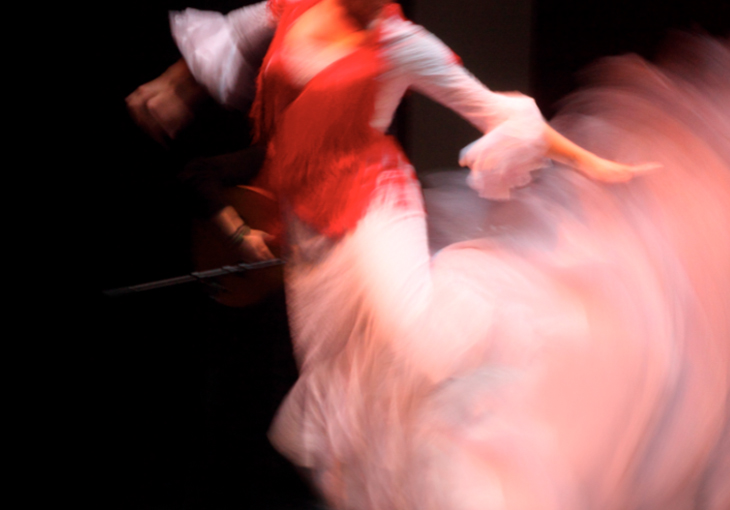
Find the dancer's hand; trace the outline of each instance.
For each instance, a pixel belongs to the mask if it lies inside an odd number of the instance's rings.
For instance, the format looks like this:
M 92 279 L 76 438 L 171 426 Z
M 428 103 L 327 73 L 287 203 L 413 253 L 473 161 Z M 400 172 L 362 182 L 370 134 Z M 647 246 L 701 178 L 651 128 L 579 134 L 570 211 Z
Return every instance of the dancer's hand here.
M 654 163 L 635 165 L 627 165 L 604 159 L 587 150 L 580 147 L 566 138 L 546 124 L 545 129 L 545 138 L 548 144 L 547 156 L 570 167 L 596 181 L 612 183 L 626 182 L 636 176 L 661 168 L 662 164 Z
M 203 88 L 195 80 L 185 62 L 181 59 L 157 78 L 140 86 L 126 98 L 127 108 L 135 123 L 153 139 L 164 146 L 177 136 L 179 132 L 191 122 L 194 117 L 194 111 L 207 95 Z
M 617 183 L 626 182 L 637 176 L 662 168 L 662 165 L 658 163 L 650 163 L 638 165 L 627 165 L 600 158 L 594 158 L 596 159 L 587 164 L 582 165 L 578 170 L 592 180 L 609 183 Z

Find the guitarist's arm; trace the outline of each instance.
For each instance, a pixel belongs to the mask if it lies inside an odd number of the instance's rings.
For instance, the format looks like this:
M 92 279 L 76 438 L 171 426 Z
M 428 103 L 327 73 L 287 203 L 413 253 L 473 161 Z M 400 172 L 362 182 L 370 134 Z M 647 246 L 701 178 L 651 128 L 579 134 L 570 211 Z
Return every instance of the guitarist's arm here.
M 251 262 L 271 259 L 275 258 L 266 243 L 272 241 L 274 237 L 260 230 L 252 229 L 246 225 L 236 210 L 231 206 L 227 206 L 211 218 L 212 223 L 217 226 L 220 230 L 230 241 L 234 250 L 236 251 L 243 262 Z
M 254 146 L 237 152 L 197 159 L 188 164 L 183 172 L 178 176 L 188 194 L 196 216 L 205 219 L 217 229 L 228 242 L 227 251 L 232 250 L 241 261 L 248 262 L 273 258 L 264 242 L 272 240 L 271 236 L 259 230 L 254 229 L 249 232 L 244 221 L 250 221 L 253 226 L 259 229 L 268 224 L 260 222 L 260 215 L 270 207 L 272 199 L 264 201 L 259 199 L 260 193 L 232 192 L 242 185 L 249 185 L 257 175 L 265 159 L 266 151 L 262 148 Z M 264 217 L 277 216 L 264 214 Z
M 156 79 L 140 86 L 126 99 L 129 112 L 137 124 L 156 141 L 166 147 L 194 118 L 196 109 L 210 96 L 225 106 L 246 110 L 255 94 L 255 79 L 261 62 L 273 35 L 274 27 L 266 9 L 266 1 L 231 11 L 228 15 L 190 10 L 170 15 L 172 33 L 183 57 Z M 220 203 L 220 192 L 216 190 L 212 199 L 203 192 L 201 199 L 210 202 L 203 207 L 211 209 L 204 213 L 230 242 L 243 261 L 263 260 L 273 257 L 265 242 L 272 237 L 262 231 L 248 228 L 234 207 Z M 221 182 L 213 186 L 219 189 Z

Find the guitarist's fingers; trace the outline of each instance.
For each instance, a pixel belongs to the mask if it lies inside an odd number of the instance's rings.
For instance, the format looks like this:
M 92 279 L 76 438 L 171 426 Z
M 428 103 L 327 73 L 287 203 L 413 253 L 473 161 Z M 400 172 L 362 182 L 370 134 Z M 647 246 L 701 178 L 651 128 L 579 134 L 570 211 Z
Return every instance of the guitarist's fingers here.
M 266 260 L 275 258 L 265 242 L 273 240 L 273 236 L 265 232 L 258 230 L 252 230 L 250 235 L 244 237 L 245 240 L 253 250 L 255 255 L 258 260 Z
M 263 240 L 267 243 L 272 242 L 275 240 L 275 236 L 272 235 L 262 231 L 262 236 Z
M 264 246 L 262 250 L 259 253 L 259 258 L 262 260 L 267 260 L 274 259 L 275 257 L 272 252 L 267 248 L 269 247 Z

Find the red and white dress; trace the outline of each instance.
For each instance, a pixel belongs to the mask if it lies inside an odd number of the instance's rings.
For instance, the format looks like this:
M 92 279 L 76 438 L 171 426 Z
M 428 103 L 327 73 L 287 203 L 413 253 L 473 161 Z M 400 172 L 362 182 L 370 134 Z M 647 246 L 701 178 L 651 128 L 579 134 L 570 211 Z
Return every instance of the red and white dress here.
M 728 159 L 717 159 L 701 184 L 687 168 L 662 159 L 663 136 L 687 138 L 680 132 L 661 131 L 656 111 L 648 127 L 632 117 L 638 107 L 650 108 L 637 88 L 633 101 L 619 94 L 601 104 L 621 104 L 613 125 L 573 117 L 572 125 L 613 145 L 614 154 L 665 162 L 662 178 L 610 189 L 558 168 L 519 192 L 545 160 L 544 121 L 531 98 L 491 92 L 465 71 L 455 56 L 431 34 L 404 19 L 395 5 L 387 6 L 371 39 L 353 52 L 316 62 L 281 43 L 290 27 L 316 0 L 254 5 L 224 16 L 190 10 L 172 16 L 173 32 L 193 72 L 220 101 L 232 104 L 252 97 L 239 83 L 250 79 L 251 60 L 241 48 L 241 33 L 265 45 L 275 25 L 279 25 L 263 64 L 254 109 L 260 138 L 270 154 L 260 180 L 282 201 L 292 254 L 286 270 L 287 300 L 300 376 L 270 430 L 273 443 L 296 464 L 307 468 L 334 509 L 486 509 L 685 508 L 701 494 L 709 509 L 720 509 L 730 498 L 718 481 L 729 467 L 717 451 L 728 453 L 727 414 L 730 366 L 729 275 L 730 246 L 713 235 L 701 239 L 680 220 L 687 211 L 727 228 L 730 224 Z M 432 209 L 445 230 L 475 225 L 473 239 L 430 254 L 422 193 L 404 154 L 385 132 L 404 92 L 410 87 L 452 108 L 486 133 L 462 153 L 461 162 L 470 166 L 469 188 L 451 183 L 436 190 Z M 689 203 L 662 192 L 666 182 L 707 191 L 702 204 Z M 688 238 L 712 249 L 685 250 Z M 645 149 L 629 144 L 638 130 Z M 489 203 L 479 197 L 514 200 Z

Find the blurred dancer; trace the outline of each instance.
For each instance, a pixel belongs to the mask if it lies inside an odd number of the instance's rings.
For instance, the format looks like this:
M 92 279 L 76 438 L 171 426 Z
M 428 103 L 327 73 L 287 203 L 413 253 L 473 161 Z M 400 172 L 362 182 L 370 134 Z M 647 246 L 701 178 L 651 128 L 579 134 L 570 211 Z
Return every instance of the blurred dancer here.
M 402 18 L 397 5 L 377 0 L 300 0 L 263 3 L 223 16 L 190 10 L 172 17 L 174 34 L 192 73 L 224 102 L 234 95 L 232 85 L 248 65 L 245 26 L 278 27 L 262 67 L 254 111 L 258 137 L 268 153 L 259 182 L 276 194 L 283 206 L 291 253 L 287 273 L 288 308 L 301 374 L 272 427 L 271 440 L 295 463 L 305 468 L 334 508 L 404 509 L 539 508 L 724 508 L 728 497 L 719 481 L 727 470 L 728 334 L 729 247 L 723 238 L 730 222 L 726 138 L 706 146 L 692 123 L 672 122 L 641 95 L 609 94 L 598 102 L 609 111 L 567 120 L 592 142 L 609 140 L 613 158 L 647 162 L 658 157 L 671 170 L 613 189 L 585 180 L 624 181 L 653 166 L 620 165 L 580 148 L 546 125 L 532 99 L 490 92 L 461 67 L 456 57 L 433 36 Z M 384 134 L 406 88 L 418 90 L 454 109 L 487 134 L 462 152 L 461 163 L 470 167 L 469 189 L 451 185 L 432 202 L 444 231 L 470 238 L 430 256 L 421 194 L 411 168 L 395 142 Z M 680 99 L 698 102 L 714 126 L 727 130 L 727 118 L 714 106 L 728 99 L 721 80 L 710 79 L 716 95 L 700 96 L 683 84 L 665 90 L 667 107 Z M 550 157 L 575 169 L 546 168 L 537 184 L 521 189 Z M 648 72 L 647 87 L 666 86 L 666 77 Z M 449 205 L 479 204 L 455 216 Z M 509 202 L 474 202 L 474 193 L 487 198 Z

